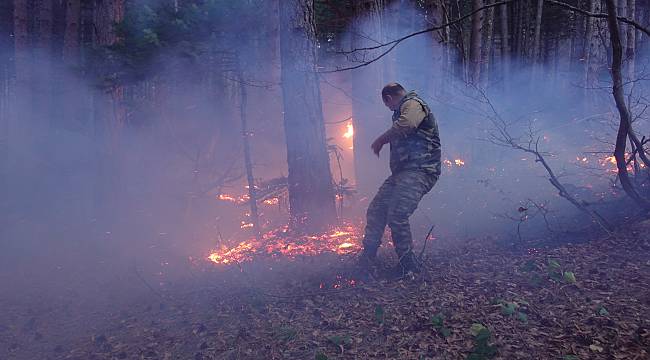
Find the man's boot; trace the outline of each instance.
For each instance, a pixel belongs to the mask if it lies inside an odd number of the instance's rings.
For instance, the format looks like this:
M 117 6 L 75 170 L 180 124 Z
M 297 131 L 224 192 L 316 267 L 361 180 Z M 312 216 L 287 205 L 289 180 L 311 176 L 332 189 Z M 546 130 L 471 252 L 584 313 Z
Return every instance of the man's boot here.
M 357 259 L 357 266 L 362 269 L 367 270 L 371 270 L 377 266 L 377 258 L 376 251 L 372 251 L 367 249 L 362 250 Z
M 372 251 L 364 248 L 357 258 L 357 262 L 356 266 L 358 271 L 357 275 L 360 279 L 365 281 L 369 281 L 377 277 L 378 266 L 378 262 L 377 258 L 376 251 Z
M 411 273 L 421 273 L 421 267 L 419 262 L 415 255 L 411 250 L 401 256 L 399 260 L 399 264 L 404 275 Z

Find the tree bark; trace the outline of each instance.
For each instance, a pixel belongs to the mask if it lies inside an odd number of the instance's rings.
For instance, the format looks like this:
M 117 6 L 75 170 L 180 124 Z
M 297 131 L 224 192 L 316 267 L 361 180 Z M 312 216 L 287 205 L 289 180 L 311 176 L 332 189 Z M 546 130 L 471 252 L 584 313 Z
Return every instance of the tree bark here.
M 540 61 L 541 51 L 541 36 L 542 16 L 544 0 L 537 0 L 537 4 L 535 24 L 534 34 L 533 53 L 533 63 L 537 65 Z
M 623 86 L 622 72 L 621 68 L 622 66 L 623 48 L 621 43 L 619 26 L 617 18 L 616 5 L 614 0 L 606 0 L 607 11 L 608 15 L 608 25 L 610 32 L 610 41 L 612 48 L 612 59 L 611 74 L 613 82 L 613 94 L 619 114 L 620 118 L 615 147 L 614 154 L 618 171 L 618 177 L 626 194 L 635 201 L 637 205 L 647 211 L 650 210 L 650 202 L 641 196 L 633 185 L 629 178 L 627 167 L 627 161 L 625 152 L 627 143 L 628 135 L 631 130 L 631 120 L 629 111 L 626 104 Z
M 65 23 L 63 43 L 63 62 L 64 70 L 62 75 L 63 79 L 62 87 L 63 91 L 60 98 L 61 104 L 57 104 L 61 108 L 62 116 L 61 121 L 66 126 L 73 128 L 80 127 L 83 117 L 80 113 L 80 106 L 82 95 L 78 90 L 79 86 L 76 81 L 80 63 L 80 41 L 81 5 L 80 0 L 66 0 L 66 6 Z
M 35 35 L 34 50 L 34 74 L 35 94 L 39 100 L 34 103 L 35 109 L 39 112 L 35 118 L 38 122 L 39 130 L 46 133 L 38 135 L 46 136 L 52 120 L 53 94 L 52 50 L 53 46 L 52 40 L 53 34 L 53 0 L 40 0 L 35 3 L 35 8 L 34 31 Z
M 510 45 L 508 26 L 509 26 L 508 4 L 504 4 L 499 7 L 500 13 L 500 24 L 501 46 L 501 52 L 502 70 L 504 79 L 504 83 L 506 83 L 506 87 L 509 80 L 510 62 L 511 53 L 510 52 Z
M 601 27 L 603 27 L 598 25 L 604 25 L 601 19 L 591 18 L 587 21 L 589 22 L 586 35 L 587 47 L 585 53 L 585 84 L 588 89 L 597 86 L 597 77 L 598 71 L 601 66 L 603 61 L 602 56 L 602 45 L 599 32 Z M 601 0 L 590 0 L 590 4 L 589 11 L 593 13 L 600 13 L 602 9 L 601 4 Z
M 80 21 L 81 7 L 80 0 L 67 0 L 66 5 L 66 16 L 65 21 L 66 21 L 64 37 L 63 58 L 65 64 L 70 67 L 76 66 L 79 64 L 80 34 Z
M 627 75 L 628 79 L 635 79 L 635 64 L 636 42 L 636 29 L 632 26 L 626 26 L 627 31 L 625 49 L 625 56 L 627 63 Z M 636 0 L 627 0 L 627 17 L 632 20 L 635 20 L 636 16 Z
M 25 129 L 25 124 L 29 122 L 31 118 L 31 107 L 32 91 L 31 93 L 32 67 L 31 40 L 29 32 L 28 0 L 14 0 L 14 32 L 16 91 L 17 102 L 16 113 L 21 115 L 17 123 L 22 124 L 21 128 Z M 23 136 L 27 134 L 19 134 Z
M 115 220 L 115 216 L 120 214 L 115 210 L 124 196 L 120 191 L 123 187 L 119 185 L 121 180 L 119 164 L 121 148 L 119 144 L 122 127 L 124 123 L 123 96 L 123 87 L 117 84 L 104 80 L 104 86 L 95 90 L 93 97 L 93 110 L 95 142 L 97 147 L 98 158 L 96 164 L 95 199 L 94 204 L 97 217 L 109 223 Z M 114 44 L 118 39 L 115 32 L 114 25 L 123 19 L 123 0 L 103 0 L 95 3 L 93 10 L 93 46 L 104 48 Z M 114 78 L 115 73 L 104 74 L 100 68 L 94 75 L 101 80 Z
M 316 232 L 324 230 L 336 220 L 336 213 L 333 184 L 327 149 L 318 78 L 315 69 L 316 62 L 315 41 L 314 8 L 313 0 L 282 0 L 280 4 L 280 29 L 281 77 L 284 111 L 284 125 L 287 147 L 288 183 L 291 223 L 291 229 L 302 232 Z
M 469 81 L 473 84 L 478 84 L 480 77 L 481 61 L 482 31 L 484 11 L 480 11 L 472 16 L 470 42 L 470 52 L 469 56 L 470 72 L 469 70 L 470 77 Z M 472 10 L 475 11 L 483 6 L 483 0 L 472 0 Z
M 485 87 L 489 86 L 490 65 L 492 50 L 492 46 L 494 31 L 494 6 L 485 11 L 487 11 L 485 23 L 485 42 L 482 47 L 482 63 L 483 71 L 482 69 L 483 86 Z M 485 3 L 490 4 L 494 2 L 494 0 L 486 0 Z
M 239 80 L 240 100 L 240 112 L 241 132 L 244 154 L 244 164 L 246 172 L 248 187 L 250 214 L 251 223 L 253 224 L 253 230 L 257 240 L 261 240 L 261 231 L 259 223 L 259 216 L 257 204 L 257 197 L 253 170 L 253 166 L 251 158 L 250 139 L 251 133 L 248 128 L 246 112 L 247 108 L 247 92 L 246 85 L 244 82 L 244 77 L 240 69 L 238 75 Z
M 11 41 L 13 32 L 13 2 L 7 2 L 0 6 L 0 213 L 9 214 L 9 185 L 8 178 L 10 173 L 9 168 L 9 144 L 12 114 L 11 101 L 12 92 L 13 64 L 14 54 L 13 49 L 13 45 Z M 5 225 L 1 225 L 0 235 L 4 236 Z

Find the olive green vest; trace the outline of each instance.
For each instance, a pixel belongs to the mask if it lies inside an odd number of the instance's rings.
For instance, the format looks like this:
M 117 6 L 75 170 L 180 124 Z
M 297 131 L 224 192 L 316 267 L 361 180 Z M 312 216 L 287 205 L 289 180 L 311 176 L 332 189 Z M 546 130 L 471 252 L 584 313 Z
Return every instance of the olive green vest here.
M 422 169 L 434 175 L 439 176 L 441 172 L 441 148 L 437 123 L 434 116 L 427 105 L 415 92 L 411 91 L 404 96 L 398 107 L 394 112 L 392 119 L 393 122 L 397 121 L 401 115 L 400 111 L 403 103 L 409 100 L 415 100 L 421 105 L 425 114 L 426 114 L 424 119 L 416 130 L 408 136 L 390 141 L 390 168 L 392 173 L 396 173 L 403 170 L 414 169 Z

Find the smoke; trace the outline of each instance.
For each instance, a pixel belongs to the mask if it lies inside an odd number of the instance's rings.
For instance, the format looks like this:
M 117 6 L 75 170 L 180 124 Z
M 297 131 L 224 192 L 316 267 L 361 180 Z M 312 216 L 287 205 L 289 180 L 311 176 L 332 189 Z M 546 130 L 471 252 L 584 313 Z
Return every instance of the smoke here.
M 276 9 L 216 1 L 198 25 L 178 20 L 172 29 L 157 28 L 162 22 L 159 17 L 189 19 L 191 13 L 176 15 L 171 7 L 136 1 L 118 32 L 131 41 L 126 48 L 88 49 L 86 64 L 74 68 L 62 66 L 60 57 L 39 58 L 38 64 L 53 64 L 49 73 L 33 68 L 33 53 L 14 54 L 15 65 L 44 78 L 16 76 L 2 86 L 12 85 L 10 112 L 2 112 L 8 128 L 7 196 L 0 247 L 0 303 L 12 309 L 26 304 L 40 310 L 47 301 L 59 318 L 152 295 L 142 279 L 161 287 L 179 285 L 192 276 L 194 259 L 204 259 L 209 250 L 251 235 L 240 227 L 246 207 L 216 200 L 220 193 L 243 194 L 244 178 L 238 90 L 243 81 L 249 94 L 247 111 L 255 177 L 263 181 L 287 175 L 282 113 Z M 337 183 L 342 176 L 356 185 L 357 196 L 344 200 L 343 216 L 362 217 L 372 195 L 388 173 L 388 147 L 376 158 L 369 149 L 370 143 L 390 125 L 390 114 L 379 97 L 383 84 L 394 81 L 417 91 L 429 104 L 439 124 L 443 151 L 443 175 L 411 219 L 416 239 L 422 239 L 430 225 L 436 224 L 435 236 L 445 239 L 494 236 L 509 242 L 517 240 L 517 223 L 522 222 L 521 235 L 530 239 L 547 227 L 543 215 L 554 230 L 576 229 L 591 223 L 553 189 L 545 169 L 528 153 L 494 144 L 490 137 L 497 132 L 493 121 L 505 120 L 512 135 L 525 145 L 532 129 L 546 160 L 579 200 L 591 203 L 607 215 L 615 215 L 606 202 L 622 198 L 619 191 L 612 192 L 614 166 L 605 160 L 613 148 L 617 117 L 608 88 L 607 68 L 602 69 L 596 88 L 584 88 L 583 70 L 561 55 L 550 56 L 534 70 L 532 64 L 511 59 L 507 69 L 495 47 L 480 84 L 474 87 L 462 80 L 461 54 L 446 51 L 438 33 L 428 33 L 408 39 L 378 61 L 355 70 L 320 74 L 325 119 L 330 143 L 342 148 L 342 173 L 332 156 L 332 169 Z M 320 41 L 320 62 L 324 70 L 357 65 L 381 53 L 382 49 L 345 55 L 335 53 L 343 43 L 346 49 L 378 45 L 438 22 L 434 15 L 421 16 L 423 10 L 397 2 L 379 15 L 361 16 L 335 41 Z M 627 85 L 638 134 L 647 134 L 645 56 L 637 56 L 638 80 Z M 271 227 L 286 221 L 286 210 L 265 209 Z M 354 143 L 344 136 L 350 115 L 354 126 Z M 219 30 L 192 33 L 207 23 L 219 24 Z M 171 29 L 179 36 L 164 36 Z M 0 53 L 14 53 L 10 46 Z

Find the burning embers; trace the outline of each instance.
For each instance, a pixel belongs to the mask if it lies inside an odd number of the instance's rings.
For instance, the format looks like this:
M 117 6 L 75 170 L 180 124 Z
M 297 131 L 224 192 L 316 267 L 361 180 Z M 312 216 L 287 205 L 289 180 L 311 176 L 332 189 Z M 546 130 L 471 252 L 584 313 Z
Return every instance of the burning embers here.
M 219 264 L 238 264 L 249 261 L 258 256 L 279 257 L 294 259 L 299 256 L 312 256 L 325 253 L 332 253 L 342 255 L 356 253 L 362 248 L 357 240 L 361 238 L 359 228 L 349 223 L 334 228 L 326 233 L 317 235 L 295 237 L 289 236 L 287 226 L 277 230 L 270 231 L 262 235 L 259 241 L 254 238 L 240 243 L 232 248 L 225 248 L 213 252 L 207 257 L 213 262 Z
M 462 167 L 465 166 L 465 161 L 462 159 L 458 158 L 453 160 L 445 159 L 443 160 L 443 164 L 448 168 L 458 167 Z
M 586 156 L 582 156 L 576 157 L 576 164 L 584 166 L 588 166 L 593 163 L 596 162 L 600 168 L 604 169 L 608 173 L 618 174 L 617 162 L 615 156 L 610 155 L 608 156 L 596 157 L 595 159 L 591 159 Z M 628 161 L 627 168 L 628 172 L 634 172 L 634 164 L 632 161 Z M 646 166 L 641 162 L 638 163 L 639 168 L 643 169 Z M 629 159 L 631 154 L 629 153 L 625 153 L 625 158 Z

